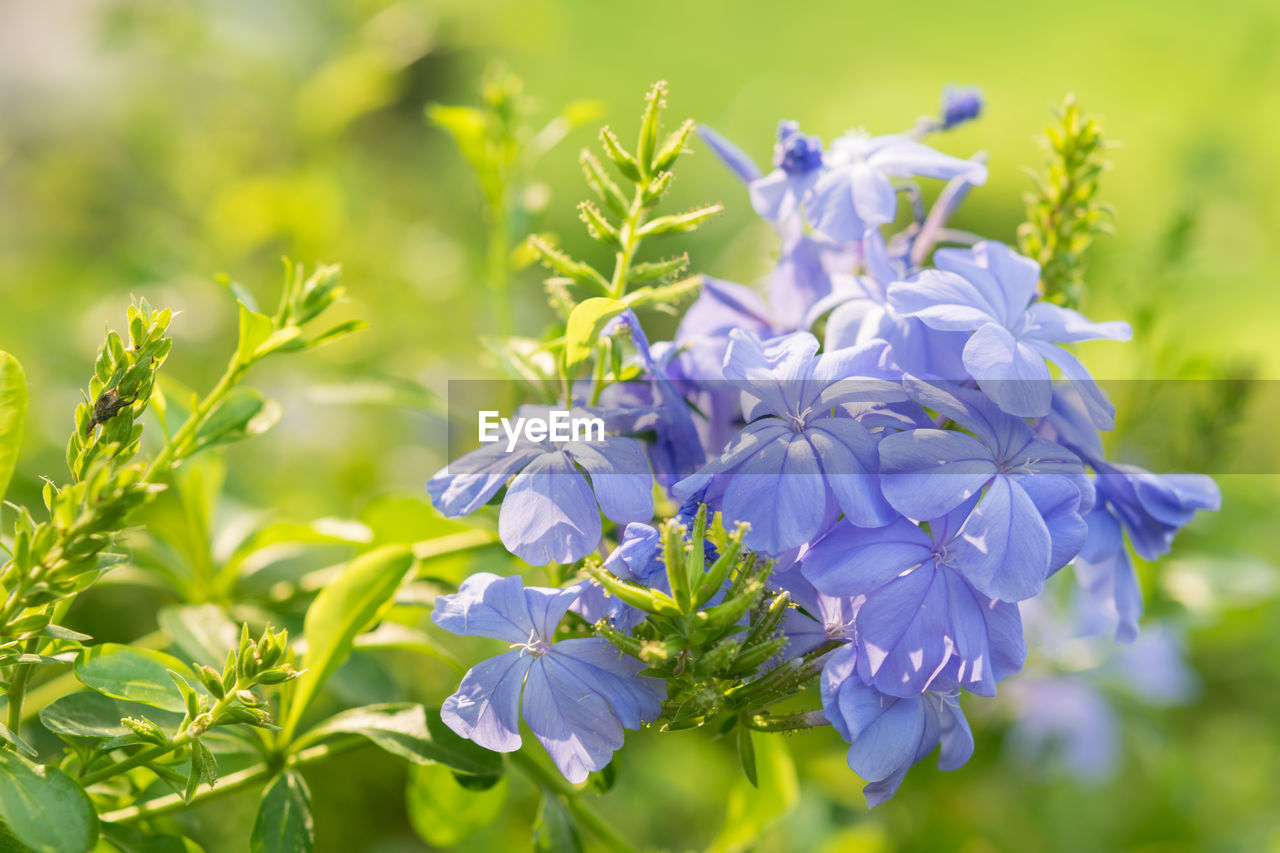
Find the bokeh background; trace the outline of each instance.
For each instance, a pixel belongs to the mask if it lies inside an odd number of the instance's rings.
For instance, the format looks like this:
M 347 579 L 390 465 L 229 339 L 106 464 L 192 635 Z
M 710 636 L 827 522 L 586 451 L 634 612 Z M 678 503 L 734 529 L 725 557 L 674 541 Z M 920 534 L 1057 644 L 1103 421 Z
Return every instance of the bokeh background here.
M 1022 169 L 1042 162 L 1034 136 L 1067 91 L 1103 118 L 1114 147 L 1101 194 L 1116 207 L 1116 236 L 1101 238 L 1092 256 L 1085 309 L 1096 318 L 1133 320 L 1136 342 L 1087 350 L 1096 374 L 1114 379 L 1211 379 L 1185 419 L 1126 428 L 1125 412 L 1143 410 L 1120 386 L 1117 444 L 1223 476 L 1224 511 L 1195 521 L 1163 564 L 1141 567 L 1150 612 L 1169 641 L 1150 658 L 1106 660 L 1061 650 L 1031 662 L 1024 691 L 994 702 L 966 701 L 979 743 L 974 761 L 950 775 L 920 764 L 893 802 L 869 813 L 831 732 L 787 738 L 797 771 L 771 800 L 744 792 L 730 747 L 699 733 L 636 736 L 619 760 L 619 783 L 597 806 L 640 843 L 694 850 L 756 832 L 758 850 L 1280 850 L 1280 618 L 1275 466 L 1261 460 L 1267 380 L 1280 376 L 1280 239 L 1280 7 L 1266 0 L 1044 4 L 1012 2 L 879 4 L 556 0 L 43 0 L 0 0 L 0 344 L 25 364 L 34 405 L 17 498 L 37 499 L 40 473 L 60 473 L 66 428 L 105 323 L 120 324 L 131 295 L 183 310 L 167 372 L 198 388 L 218 375 L 234 335 L 234 307 L 213 277 L 224 272 L 271 299 L 283 256 L 343 263 L 352 298 L 343 310 L 370 329 L 312 357 L 265 368 L 255 383 L 282 402 L 287 415 L 273 433 L 228 453 L 227 507 L 266 507 L 286 519 L 368 516 L 370 505 L 406 524 L 426 518 L 421 484 L 443 461 L 441 400 L 448 379 L 494 376 L 476 337 L 496 328 L 484 286 L 487 224 L 479 187 L 448 136 L 423 120 L 426 103 L 477 104 L 481 73 L 497 60 L 522 77 L 543 121 L 575 99 L 594 99 L 624 136 L 633 133 L 644 89 L 657 78 L 671 82 L 671 116 L 709 123 L 765 162 L 778 118 L 794 118 L 827 139 L 852 126 L 894 132 L 933 112 L 943 83 L 980 85 L 988 101 L 984 117 L 939 141 L 951 153 L 990 152 L 991 180 L 963 208 L 957 224 L 1011 242 L 1029 183 Z M 423 850 L 405 809 L 403 766 L 369 749 L 349 760 L 309 769 L 321 851 Z M 687 242 L 697 271 L 750 282 L 766 271 L 772 243 L 733 177 L 702 149 L 682 163 L 675 204 L 723 200 L 727 213 Z M 590 255 L 573 207 L 583 195 L 575 149 L 595 141 L 589 124 L 539 161 L 520 200 L 520 221 Z M 346 679 L 367 700 L 409 697 L 436 703 L 452 689 L 450 671 L 431 662 L 368 660 Z M 80 619 L 104 639 L 129 639 L 151 630 L 156 594 L 108 585 L 82 601 Z M 1067 720 L 1088 721 L 1062 749 L 1030 751 L 1013 721 L 1044 683 Z M 256 805 L 250 795 L 204 807 L 183 820 L 209 850 L 240 849 Z M 535 792 L 517 782 L 497 823 L 462 843 L 460 850 L 522 849 L 536 806 Z M 516 331 L 535 336 L 550 314 L 533 268 L 514 276 Z

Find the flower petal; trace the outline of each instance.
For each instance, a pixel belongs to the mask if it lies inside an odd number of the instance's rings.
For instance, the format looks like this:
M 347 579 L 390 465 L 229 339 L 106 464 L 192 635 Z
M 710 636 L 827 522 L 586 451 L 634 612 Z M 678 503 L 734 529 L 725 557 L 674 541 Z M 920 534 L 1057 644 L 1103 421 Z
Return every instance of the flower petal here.
M 917 429 L 886 436 L 879 443 L 881 488 L 889 504 L 907 517 L 919 520 L 938 518 L 980 491 L 997 471 L 990 451 L 976 439 L 964 433 L 950 430 Z
M 969 373 L 978 381 L 981 388 L 1004 412 L 1023 417 L 1040 417 L 1049 414 L 1052 401 L 1052 390 L 1049 370 L 1042 355 L 1016 338 L 1003 327 L 990 322 L 976 330 L 965 345 L 962 362 Z
M 510 453 L 504 440 L 488 444 L 455 460 L 435 474 L 426 485 L 434 507 L 447 517 L 458 517 L 468 515 L 485 504 L 516 473 L 545 450 L 538 445 L 521 440 Z
M 724 493 L 723 512 L 728 520 L 749 522 L 751 526 L 743 543 L 750 549 L 776 556 L 813 538 L 820 532 L 827 510 L 827 487 L 812 446 L 802 438 L 783 434 L 747 460 L 734 472 Z
M 929 559 L 931 547 L 930 536 L 915 524 L 905 519 L 900 519 L 887 526 L 874 529 L 857 528 L 849 524 L 839 524 L 804 553 L 801 559 L 801 572 L 820 592 L 833 596 L 849 596 L 864 595 L 889 582 L 899 575 Z
M 624 742 L 621 723 L 609 704 L 590 682 L 558 659 L 554 651 L 535 659 L 529 668 L 521 705 L 524 720 L 567 780 L 575 784 L 585 781 L 589 773 L 603 768 Z
M 549 563 L 572 563 L 594 550 L 598 545 L 602 529 L 597 501 L 587 482 L 564 452 L 545 453 L 534 461 L 513 480 L 505 496 L 499 517 L 499 536 L 505 547 L 514 554 L 532 565 L 545 565 Z
M 1116 341 L 1129 341 L 1133 335 L 1129 323 L 1120 321 L 1093 322 L 1080 313 L 1070 309 L 1045 302 L 1037 302 L 1028 309 L 1029 326 L 1026 332 L 1027 336 L 1053 343 L 1075 342 L 1100 339 Z
M 859 676 L 882 692 L 901 697 L 915 696 L 925 690 L 950 659 L 953 649 L 948 623 L 949 612 L 947 590 L 942 574 L 931 562 L 898 577 L 868 595 L 855 620 L 860 648 Z
M 805 209 L 815 230 L 838 242 L 847 243 L 859 241 L 871 230 L 893 220 L 897 202 L 893 186 L 886 176 L 862 163 L 855 163 L 830 170 L 818 177 Z
M 941 331 L 970 331 L 988 323 L 1002 323 L 1003 303 L 1001 296 L 994 286 L 981 288 L 968 278 L 943 269 L 928 269 L 905 281 L 892 283 L 888 290 L 889 303 L 901 315 L 919 318 L 928 327 Z
M 471 740 L 484 748 L 499 752 L 511 752 L 520 748 L 522 741 L 519 732 L 519 711 L 521 690 L 534 658 L 517 649 L 481 662 L 467 672 L 457 691 L 445 700 L 441 709 L 441 718 L 446 725 L 460 736 Z
M 641 443 L 633 439 L 607 435 L 601 442 L 576 441 L 565 444 L 564 448 L 588 473 L 595 498 L 606 517 L 618 523 L 641 522 L 650 520 L 653 515 L 653 478 Z
M 1024 489 L 1015 480 L 997 475 L 961 529 L 957 544 L 956 569 L 977 589 L 986 596 L 1007 601 L 1019 601 L 1038 595 L 1049 573 L 1051 541 L 1049 532 L 1038 510 Z

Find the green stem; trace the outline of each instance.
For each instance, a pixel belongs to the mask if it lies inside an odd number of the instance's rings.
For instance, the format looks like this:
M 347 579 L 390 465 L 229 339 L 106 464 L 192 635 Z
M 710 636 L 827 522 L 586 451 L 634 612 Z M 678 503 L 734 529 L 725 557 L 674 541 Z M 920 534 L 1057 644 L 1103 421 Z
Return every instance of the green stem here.
M 238 383 L 251 365 L 241 362 L 238 355 L 233 356 L 227 369 L 212 390 L 203 398 L 178 431 L 151 463 L 144 478 L 148 482 L 154 482 L 167 475 L 170 468 L 184 457 L 190 443 L 194 438 L 200 426 L 211 411 Z
M 637 849 L 606 821 L 578 799 L 578 792 L 563 779 L 545 768 L 542 764 L 523 751 L 517 751 L 509 754 L 510 759 L 536 784 L 549 790 L 561 798 L 572 815 L 605 845 L 610 850 L 625 853 L 636 853 Z
M 627 214 L 619 228 L 619 237 L 623 245 L 616 255 L 615 267 L 610 286 L 610 298 L 619 299 L 625 295 L 627 280 L 633 259 L 640 242 L 638 231 L 644 223 L 644 185 L 636 185 L 634 197 Z
M 114 823 L 124 823 L 146 818 L 155 818 L 224 797 L 270 779 L 280 772 L 280 767 L 264 762 L 221 778 L 215 787 L 193 797 L 189 804 L 180 794 L 172 794 L 100 815 L 102 821 Z M 358 737 L 330 744 L 321 745 L 301 751 L 287 760 L 285 767 L 297 767 L 313 763 L 365 746 L 369 741 Z
M 513 322 L 509 297 L 510 273 L 509 265 L 510 245 L 506 200 L 500 200 L 490 206 L 489 212 L 490 224 L 487 249 L 487 277 L 493 301 L 493 310 L 497 325 L 497 331 L 500 336 L 507 337 L 512 334 Z
M 22 711 L 25 692 L 28 680 L 33 668 L 32 664 L 19 664 L 14 671 L 7 694 L 7 727 L 17 737 L 22 719 Z M 27 641 L 25 648 L 26 653 L 34 653 L 38 647 L 38 640 L 32 639 Z
M 80 778 L 81 786 L 87 787 L 139 766 L 146 764 L 168 753 L 181 748 L 199 737 L 189 734 L 192 720 L 184 720 L 181 731 L 167 742 L 139 750 L 129 757 L 94 772 L 83 774 Z M 253 686 L 252 682 L 245 683 L 238 680 L 235 684 L 207 713 L 210 719 L 215 720 L 236 701 L 236 693 Z

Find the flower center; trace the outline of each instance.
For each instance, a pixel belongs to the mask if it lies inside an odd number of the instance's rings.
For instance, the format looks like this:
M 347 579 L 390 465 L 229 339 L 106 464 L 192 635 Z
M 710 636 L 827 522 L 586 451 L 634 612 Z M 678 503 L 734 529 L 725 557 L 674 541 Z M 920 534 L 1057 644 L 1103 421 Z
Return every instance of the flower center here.
M 551 650 L 552 644 L 539 637 L 536 630 L 531 631 L 529 638 L 523 643 L 512 643 L 509 648 L 514 649 L 522 649 L 522 654 L 526 653 L 530 654 L 536 658 L 543 656 Z

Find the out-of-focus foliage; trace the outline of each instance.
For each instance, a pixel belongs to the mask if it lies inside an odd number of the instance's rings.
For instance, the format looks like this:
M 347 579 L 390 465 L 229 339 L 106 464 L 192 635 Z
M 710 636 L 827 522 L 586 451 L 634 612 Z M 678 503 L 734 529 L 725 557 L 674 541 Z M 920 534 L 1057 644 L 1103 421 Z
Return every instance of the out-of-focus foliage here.
M 195 620 L 151 615 L 179 601 L 258 601 L 286 611 L 333 580 L 322 569 L 360 549 L 460 533 L 428 509 L 421 482 L 444 461 L 444 378 L 491 375 L 475 358 L 474 336 L 499 329 L 485 283 L 494 281 L 492 206 L 449 134 L 423 120 L 425 104 L 482 105 L 477 82 L 495 57 L 524 78 L 523 110 L 536 131 L 576 99 L 595 99 L 628 119 L 635 93 L 661 77 L 680 89 L 682 110 L 765 156 L 771 117 L 795 114 L 829 139 L 853 122 L 880 130 L 909 126 L 949 80 L 982 86 L 988 102 L 981 129 L 959 128 L 955 145 L 991 144 L 992 181 L 968 202 L 957 225 L 1013 239 L 1025 179 L 1012 165 L 1042 163 L 1033 133 L 1059 93 L 1075 92 L 1123 146 L 1108 151 L 1102 196 L 1114 206 L 1120 239 L 1099 236 L 1091 252 L 1083 299 L 1093 314 L 1133 318 L 1136 345 L 1088 352 L 1103 377 L 1209 379 L 1276 375 L 1280 199 L 1280 11 L 1263 0 L 1195 7 L 1089 1 L 1066 8 L 1002 3 L 960 13 L 952 3 L 852 7 L 832 0 L 800 6 L 657 0 L 634 16 L 588 0 L 362 0 L 164 3 L 153 0 L 0 5 L 0 347 L 21 361 L 31 393 L 21 457 L 7 499 L 39 505 L 42 472 L 61 472 L 70 419 L 103 330 L 133 295 L 179 310 L 160 388 L 174 401 L 216 380 L 240 320 L 214 274 L 252 282 L 275 277 L 279 256 L 341 260 L 352 296 L 335 319 L 368 319 L 371 329 L 309 356 L 308 378 L 266 364 L 255 382 L 285 413 L 277 429 L 190 469 L 146 512 L 170 516 L 171 539 L 133 554 L 149 583 L 102 583 L 83 596 L 66 621 L 101 641 L 130 642 Z M 780 794 L 761 806 L 741 783 L 734 740 L 640 734 L 595 808 L 639 845 L 734 849 L 746 822 L 759 822 L 759 850 L 1265 849 L 1280 843 L 1280 741 L 1273 716 L 1280 703 L 1280 545 L 1274 536 L 1275 477 L 1220 475 L 1225 509 L 1190 526 L 1165 564 L 1141 568 L 1150 615 L 1182 625 L 1198 689 L 1189 702 L 1157 708 L 1121 698 L 1115 775 L 1081 783 L 1055 762 L 1019 759 L 1003 708 L 973 722 L 991 746 L 953 775 L 921 767 L 894 801 L 869 814 L 831 731 L 787 738 L 795 783 L 784 780 L 786 756 L 757 754 L 758 770 Z M 495 792 L 473 801 L 382 750 L 366 749 L 273 783 L 280 804 L 310 795 L 317 850 L 418 850 L 434 809 L 488 816 Z M 312 713 L 326 715 L 355 702 L 436 702 L 456 685 L 457 671 L 434 648 L 420 601 L 384 612 L 383 641 L 357 641 Z M 719 198 L 727 211 L 690 240 L 701 268 L 742 280 L 765 268 L 763 232 L 732 177 L 702 153 L 684 163 L 671 208 Z M 1185 402 L 1192 440 L 1121 422 L 1116 440 L 1205 471 L 1243 470 L 1252 447 L 1216 443 L 1225 422 L 1267 416 L 1267 400 L 1243 399 L 1241 385 L 1215 381 L 1203 400 Z M 574 221 L 569 197 L 547 206 L 547 188 L 580 186 L 576 149 L 593 139 L 571 129 L 564 145 L 536 162 L 503 204 L 522 232 L 553 234 L 574 257 L 607 258 Z M 521 849 L 537 816 L 544 838 L 561 832 L 556 801 L 514 774 L 497 819 L 460 841 L 460 850 Z M 262 796 L 255 790 L 210 802 L 176 820 L 208 850 L 243 849 Z M 535 338 L 552 315 L 537 271 L 508 256 L 514 332 Z M 425 564 L 450 583 L 503 557 L 485 548 Z

